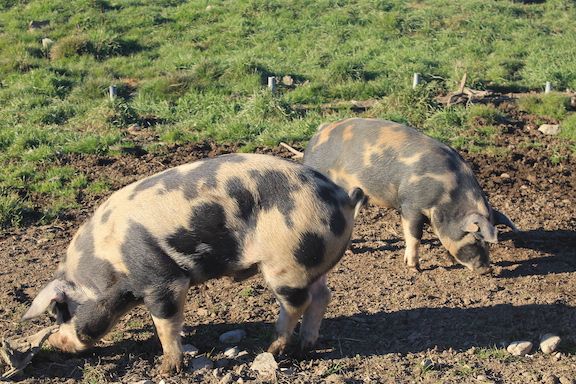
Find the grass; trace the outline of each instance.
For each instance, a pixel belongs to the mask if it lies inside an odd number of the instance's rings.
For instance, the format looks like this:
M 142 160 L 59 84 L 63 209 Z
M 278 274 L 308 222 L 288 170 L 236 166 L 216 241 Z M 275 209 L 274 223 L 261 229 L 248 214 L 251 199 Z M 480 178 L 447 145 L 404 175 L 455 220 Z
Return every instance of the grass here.
M 570 36 L 575 34 L 576 3 L 569 0 L 549 0 L 540 4 L 489 0 L 457 0 L 449 3 L 433 0 L 421 2 L 357 0 L 265 0 L 187 2 L 183 0 L 135 1 L 128 0 L 16 1 L 10 0 L 0 3 L 0 166 L 9 173 L 0 177 L 0 224 L 3 228 L 49 220 L 75 204 L 75 195 L 91 190 L 85 175 L 47 169 L 47 163 L 60 168 L 58 153 L 109 154 L 109 146 L 133 146 L 132 138 L 125 133 L 129 125 L 140 124 L 164 142 L 179 144 L 207 139 L 244 144 L 243 151 L 284 141 L 305 144 L 320 123 L 356 114 L 393 120 L 412 125 L 453 146 L 472 151 L 494 151 L 491 145 L 500 115 L 491 107 L 440 107 L 434 99 L 437 94 L 453 91 L 465 73 L 471 88 L 505 91 L 542 91 L 546 81 L 552 81 L 556 90 L 576 89 L 576 67 L 568 65 L 576 60 L 576 49 Z M 576 120 L 559 92 L 544 98 L 526 101 L 525 109 L 562 121 L 563 138 L 576 139 Z M 325 108 L 324 102 L 377 99 L 377 106 L 364 114 L 351 112 L 348 108 Z M 50 203 L 38 214 L 30 197 L 38 193 L 49 196 Z M 275 96 L 266 90 L 267 78 L 274 75 L 280 82 Z M 30 20 L 49 20 L 49 27 L 28 30 Z M 410 82 L 414 72 L 422 73 L 422 85 L 414 90 Z M 156 140 L 143 145 L 147 151 L 161 150 Z M 109 100 L 108 86 L 116 85 L 117 98 Z M 294 81 L 288 86 L 280 81 L 287 75 Z M 55 43 L 42 45 L 43 38 L 49 38 Z

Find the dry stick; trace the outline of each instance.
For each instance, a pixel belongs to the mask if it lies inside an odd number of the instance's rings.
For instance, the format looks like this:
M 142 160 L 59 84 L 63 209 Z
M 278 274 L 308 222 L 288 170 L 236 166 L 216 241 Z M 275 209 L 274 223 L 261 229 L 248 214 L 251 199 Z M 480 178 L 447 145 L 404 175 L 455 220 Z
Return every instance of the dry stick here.
M 15 340 L 10 341 L 3 339 L 0 346 L 0 356 L 6 365 L 12 368 L 8 370 L 8 371 L 1 375 L 1 379 L 10 379 L 22 372 L 27 365 L 38 352 L 44 342 L 50 335 L 58 330 L 59 326 L 53 326 L 44 329 L 31 336 Z M 23 351 L 18 350 L 23 348 Z
M 464 74 L 459 87 L 457 91 L 451 94 L 448 98 L 447 106 L 450 106 L 454 96 L 466 95 L 468 96 L 468 100 L 467 104 L 469 104 L 473 97 L 484 97 L 492 93 L 489 91 L 482 91 L 474 90 L 470 88 L 465 86 L 467 79 L 467 74 Z
M 293 158 L 296 159 L 303 158 L 303 152 L 301 152 L 292 147 L 287 144 L 283 142 L 280 142 L 280 145 L 284 147 L 294 154 Z

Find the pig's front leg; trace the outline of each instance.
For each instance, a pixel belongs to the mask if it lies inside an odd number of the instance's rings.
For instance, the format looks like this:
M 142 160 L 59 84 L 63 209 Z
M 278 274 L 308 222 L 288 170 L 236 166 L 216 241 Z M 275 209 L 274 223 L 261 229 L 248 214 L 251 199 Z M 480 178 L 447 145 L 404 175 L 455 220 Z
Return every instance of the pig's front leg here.
M 407 266 L 414 272 L 420 272 L 419 255 L 419 248 L 423 232 L 424 216 L 413 214 L 407 217 L 402 211 L 402 223 L 406 246 L 404 260 Z
M 183 279 L 173 283 L 168 287 L 158 287 L 147 296 L 144 301 L 152 316 L 163 351 L 162 362 L 158 372 L 164 377 L 168 377 L 174 373 L 181 371 L 183 360 L 183 350 L 181 340 L 181 335 L 184 317 L 184 309 L 186 297 L 189 287 L 189 280 Z

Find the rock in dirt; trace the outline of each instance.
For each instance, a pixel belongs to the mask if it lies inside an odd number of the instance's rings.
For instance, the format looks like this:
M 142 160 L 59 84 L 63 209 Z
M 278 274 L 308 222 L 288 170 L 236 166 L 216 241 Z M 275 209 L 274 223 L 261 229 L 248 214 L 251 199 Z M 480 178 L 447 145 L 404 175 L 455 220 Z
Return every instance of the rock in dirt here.
M 529 341 L 516 341 L 512 343 L 507 347 L 507 351 L 513 355 L 518 356 L 524 356 L 529 353 L 532 349 L 533 345 L 533 343 Z
M 561 131 L 561 127 L 560 125 L 550 124 L 543 124 L 537 129 L 541 132 L 547 135 L 556 135 L 560 133 Z
M 540 349 L 541 349 L 543 353 L 548 354 L 555 352 L 561 340 L 562 339 L 558 336 L 550 333 L 547 333 L 542 336 L 540 340 Z
M 240 342 L 242 338 L 246 336 L 246 332 L 243 330 L 234 330 L 225 333 L 220 336 L 219 339 L 222 342 L 228 344 L 232 344 Z
M 256 356 L 251 366 L 252 371 L 257 371 L 264 374 L 269 373 L 273 373 L 278 369 L 278 365 L 273 355 L 267 351 Z
M 191 370 L 195 371 L 203 369 L 212 369 L 214 365 L 214 364 L 211 360 L 204 356 L 200 356 L 193 359 L 191 365 L 192 365 Z
M 224 356 L 225 356 L 232 359 L 237 357 L 240 353 L 240 351 L 238 347 L 228 347 L 224 352 Z
M 189 355 L 193 357 L 197 356 L 199 352 L 199 349 L 194 346 L 190 344 L 186 344 L 182 346 L 183 348 L 183 353 Z

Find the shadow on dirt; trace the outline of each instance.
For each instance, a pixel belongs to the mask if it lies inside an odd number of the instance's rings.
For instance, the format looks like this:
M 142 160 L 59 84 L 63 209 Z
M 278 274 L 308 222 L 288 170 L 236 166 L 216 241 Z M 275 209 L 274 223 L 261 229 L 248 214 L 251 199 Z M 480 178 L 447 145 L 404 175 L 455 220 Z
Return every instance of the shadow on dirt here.
M 349 317 L 328 318 L 324 320 L 321 330 L 324 337 L 319 343 L 319 349 L 324 349 L 331 358 L 360 355 L 379 355 L 389 353 L 415 353 L 425 351 L 430 348 L 466 350 L 472 347 L 483 348 L 503 348 L 513 341 L 524 340 L 532 341 L 536 347 L 541 334 L 551 332 L 561 336 L 570 335 L 573 331 L 570 320 L 576 315 L 576 308 L 560 302 L 549 305 L 535 305 L 515 306 L 508 304 L 477 308 L 418 308 L 387 313 L 381 312 L 374 314 L 359 314 Z M 574 342 L 567 341 L 560 345 L 559 351 L 574 352 Z
M 495 264 L 508 269 L 501 272 L 499 277 L 503 277 L 507 278 L 532 275 L 544 275 L 552 273 L 568 273 L 576 271 L 576 255 L 574 245 L 576 242 L 576 231 L 562 230 L 554 230 L 550 231 L 538 230 L 516 233 L 506 233 L 501 236 L 502 239 L 510 239 L 516 248 L 524 248 L 533 250 L 547 255 L 544 256 L 525 260 L 511 261 L 502 261 Z M 516 268 L 510 269 L 515 266 Z

